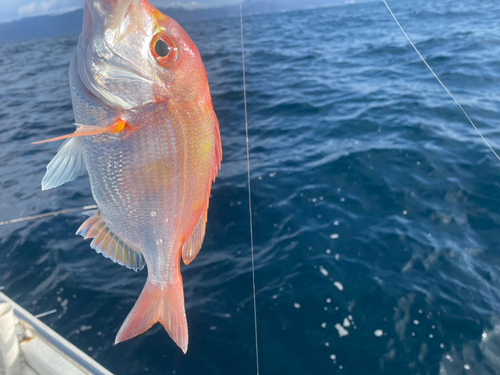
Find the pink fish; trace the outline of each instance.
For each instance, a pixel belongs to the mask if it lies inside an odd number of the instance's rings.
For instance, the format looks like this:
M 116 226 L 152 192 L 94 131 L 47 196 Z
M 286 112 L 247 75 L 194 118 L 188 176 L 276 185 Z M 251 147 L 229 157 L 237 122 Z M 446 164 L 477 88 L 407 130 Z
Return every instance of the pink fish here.
M 98 207 L 76 232 L 86 238 L 92 238 L 91 247 L 117 263 L 138 271 L 147 265 L 148 277 L 142 293 L 117 334 L 116 343 L 135 337 L 160 322 L 178 346 L 186 353 L 189 344 L 180 263 L 181 255 L 185 264 L 189 264 L 198 254 L 204 238 L 211 187 L 219 169 L 222 155 L 218 121 L 214 112 L 205 69 L 195 44 L 177 23 L 154 8 L 145 0 L 85 0 L 83 30 L 78 41 L 78 51 L 70 66 L 70 84 L 77 129 L 72 134 L 47 140 L 51 141 L 68 138 L 48 166 L 41 186 L 45 190 L 59 186 L 88 171 L 93 195 Z

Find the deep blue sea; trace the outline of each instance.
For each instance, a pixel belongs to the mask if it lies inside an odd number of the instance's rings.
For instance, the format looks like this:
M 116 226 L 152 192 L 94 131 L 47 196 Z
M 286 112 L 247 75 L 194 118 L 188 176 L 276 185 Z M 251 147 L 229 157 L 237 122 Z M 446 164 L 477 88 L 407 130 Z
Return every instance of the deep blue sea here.
M 244 18 L 248 99 L 260 368 L 262 375 L 296 374 L 403 375 L 500 374 L 500 163 L 482 141 L 463 114 L 423 64 L 381 1 Z M 204 59 L 221 130 L 224 158 L 212 195 L 205 243 L 197 259 L 183 270 L 190 341 L 187 355 L 182 354 L 160 325 L 133 340 L 114 346 L 114 337 L 145 283 L 147 270 L 137 273 L 119 266 L 95 253 L 75 231 L 86 218 L 78 213 L 0 227 L 0 283 L 5 293 L 35 315 L 56 308 L 58 311 L 42 320 L 116 374 L 249 375 L 256 373 L 240 31 L 239 18 L 183 24 Z M 47 164 L 56 153 L 58 144 L 31 145 L 31 142 L 72 132 L 74 121 L 68 83 L 68 65 L 76 51 L 77 35 L 0 43 L 0 221 L 94 203 L 86 175 L 59 188 L 42 192 L 40 185 Z M 435 71 L 463 105 L 494 148 L 500 151 L 500 3 L 495 0 L 406 0 L 389 2 L 403 26 Z

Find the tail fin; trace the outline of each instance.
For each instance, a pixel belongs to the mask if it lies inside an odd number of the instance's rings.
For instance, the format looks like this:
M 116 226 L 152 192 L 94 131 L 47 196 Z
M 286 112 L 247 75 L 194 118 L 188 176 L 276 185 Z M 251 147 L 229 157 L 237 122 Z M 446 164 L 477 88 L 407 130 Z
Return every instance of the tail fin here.
M 186 353 L 188 346 L 188 334 L 186 317 L 185 313 L 183 287 L 182 282 L 177 284 L 160 286 L 154 284 L 148 279 L 140 296 L 133 308 L 122 325 L 115 339 L 115 344 L 132 338 L 143 333 L 149 329 L 157 322 L 161 323 L 175 343 Z

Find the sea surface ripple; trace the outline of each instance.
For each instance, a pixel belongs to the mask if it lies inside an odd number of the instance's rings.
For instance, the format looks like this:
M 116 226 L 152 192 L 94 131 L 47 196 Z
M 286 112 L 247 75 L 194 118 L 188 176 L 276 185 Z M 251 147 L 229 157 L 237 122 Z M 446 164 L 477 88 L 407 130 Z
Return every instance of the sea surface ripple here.
M 381 1 L 244 18 L 247 76 L 260 361 L 261 374 L 500 374 L 500 161 L 496 159 L 409 45 Z M 144 285 L 147 272 L 133 273 L 96 254 L 75 231 L 85 219 L 78 213 L 0 227 L 0 284 L 8 295 L 34 314 L 57 308 L 57 312 L 42 320 L 116 374 L 255 374 L 255 355 L 240 34 L 239 18 L 183 24 L 199 48 L 205 63 L 221 129 L 224 157 L 221 172 L 213 188 L 205 243 L 197 259 L 183 270 L 190 339 L 188 355 L 183 355 L 160 326 L 130 341 L 114 346 L 114 337 Z M 68 65 L 76 50 L 77 35 L 38 39 L 0 42 L 0 220 L 93 204 L 87 175 L 52 191 L 41 192 L 40 181 L 58 146 L 53 143 L 31 146 L 31 142 L 72 132 L 74 120 L 68 84 Z M 500 151 L 500 2 L 493 0 L 390 1 L 396 15 L 432 67 L 467 110 L 493 147 Z

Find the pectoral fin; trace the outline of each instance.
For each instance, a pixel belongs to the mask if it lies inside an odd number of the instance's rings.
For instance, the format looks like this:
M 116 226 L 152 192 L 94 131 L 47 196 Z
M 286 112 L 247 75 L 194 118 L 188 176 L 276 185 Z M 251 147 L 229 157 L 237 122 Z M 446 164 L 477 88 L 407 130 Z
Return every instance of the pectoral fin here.
M 78 125 L 78 129 L 74 133 L 61 136 L 53 138 L 35 142 L 31 144 L 40 144 L 44 143 L 57 141 L 70 138 L 86 136 L 90 136 L 107 133 L 110 134 L 115 134 L 120 132 L 125 129 L 133 131 L 133 129 L 125 120 L 119 119 L 111 125 L 107 127 L 102 127 L 86 125 Z
M 110 230 L 100 216 L 98 210 L 95 211 L 91 212 L 91 216 L 85 221 L 77 231 L 76 234 L 82 235 L 85 239 L 90 238 L 94 238 L 90 246 L 105 257 L 110 259 L 114 262 L 136 271 L 144 269 L 145 261 L 142 253 L 138 250 L 134 249 L 122 240 Z
M 61 146 L 57 154 L 47 166 L 47 171 L 42 181 L 42 190 L 47 190 L 57 187 L 75 179 L 86 171 L 86 166 L 84 160 L 82 147 L 79 139 L 75 138 L 72 138 Z

